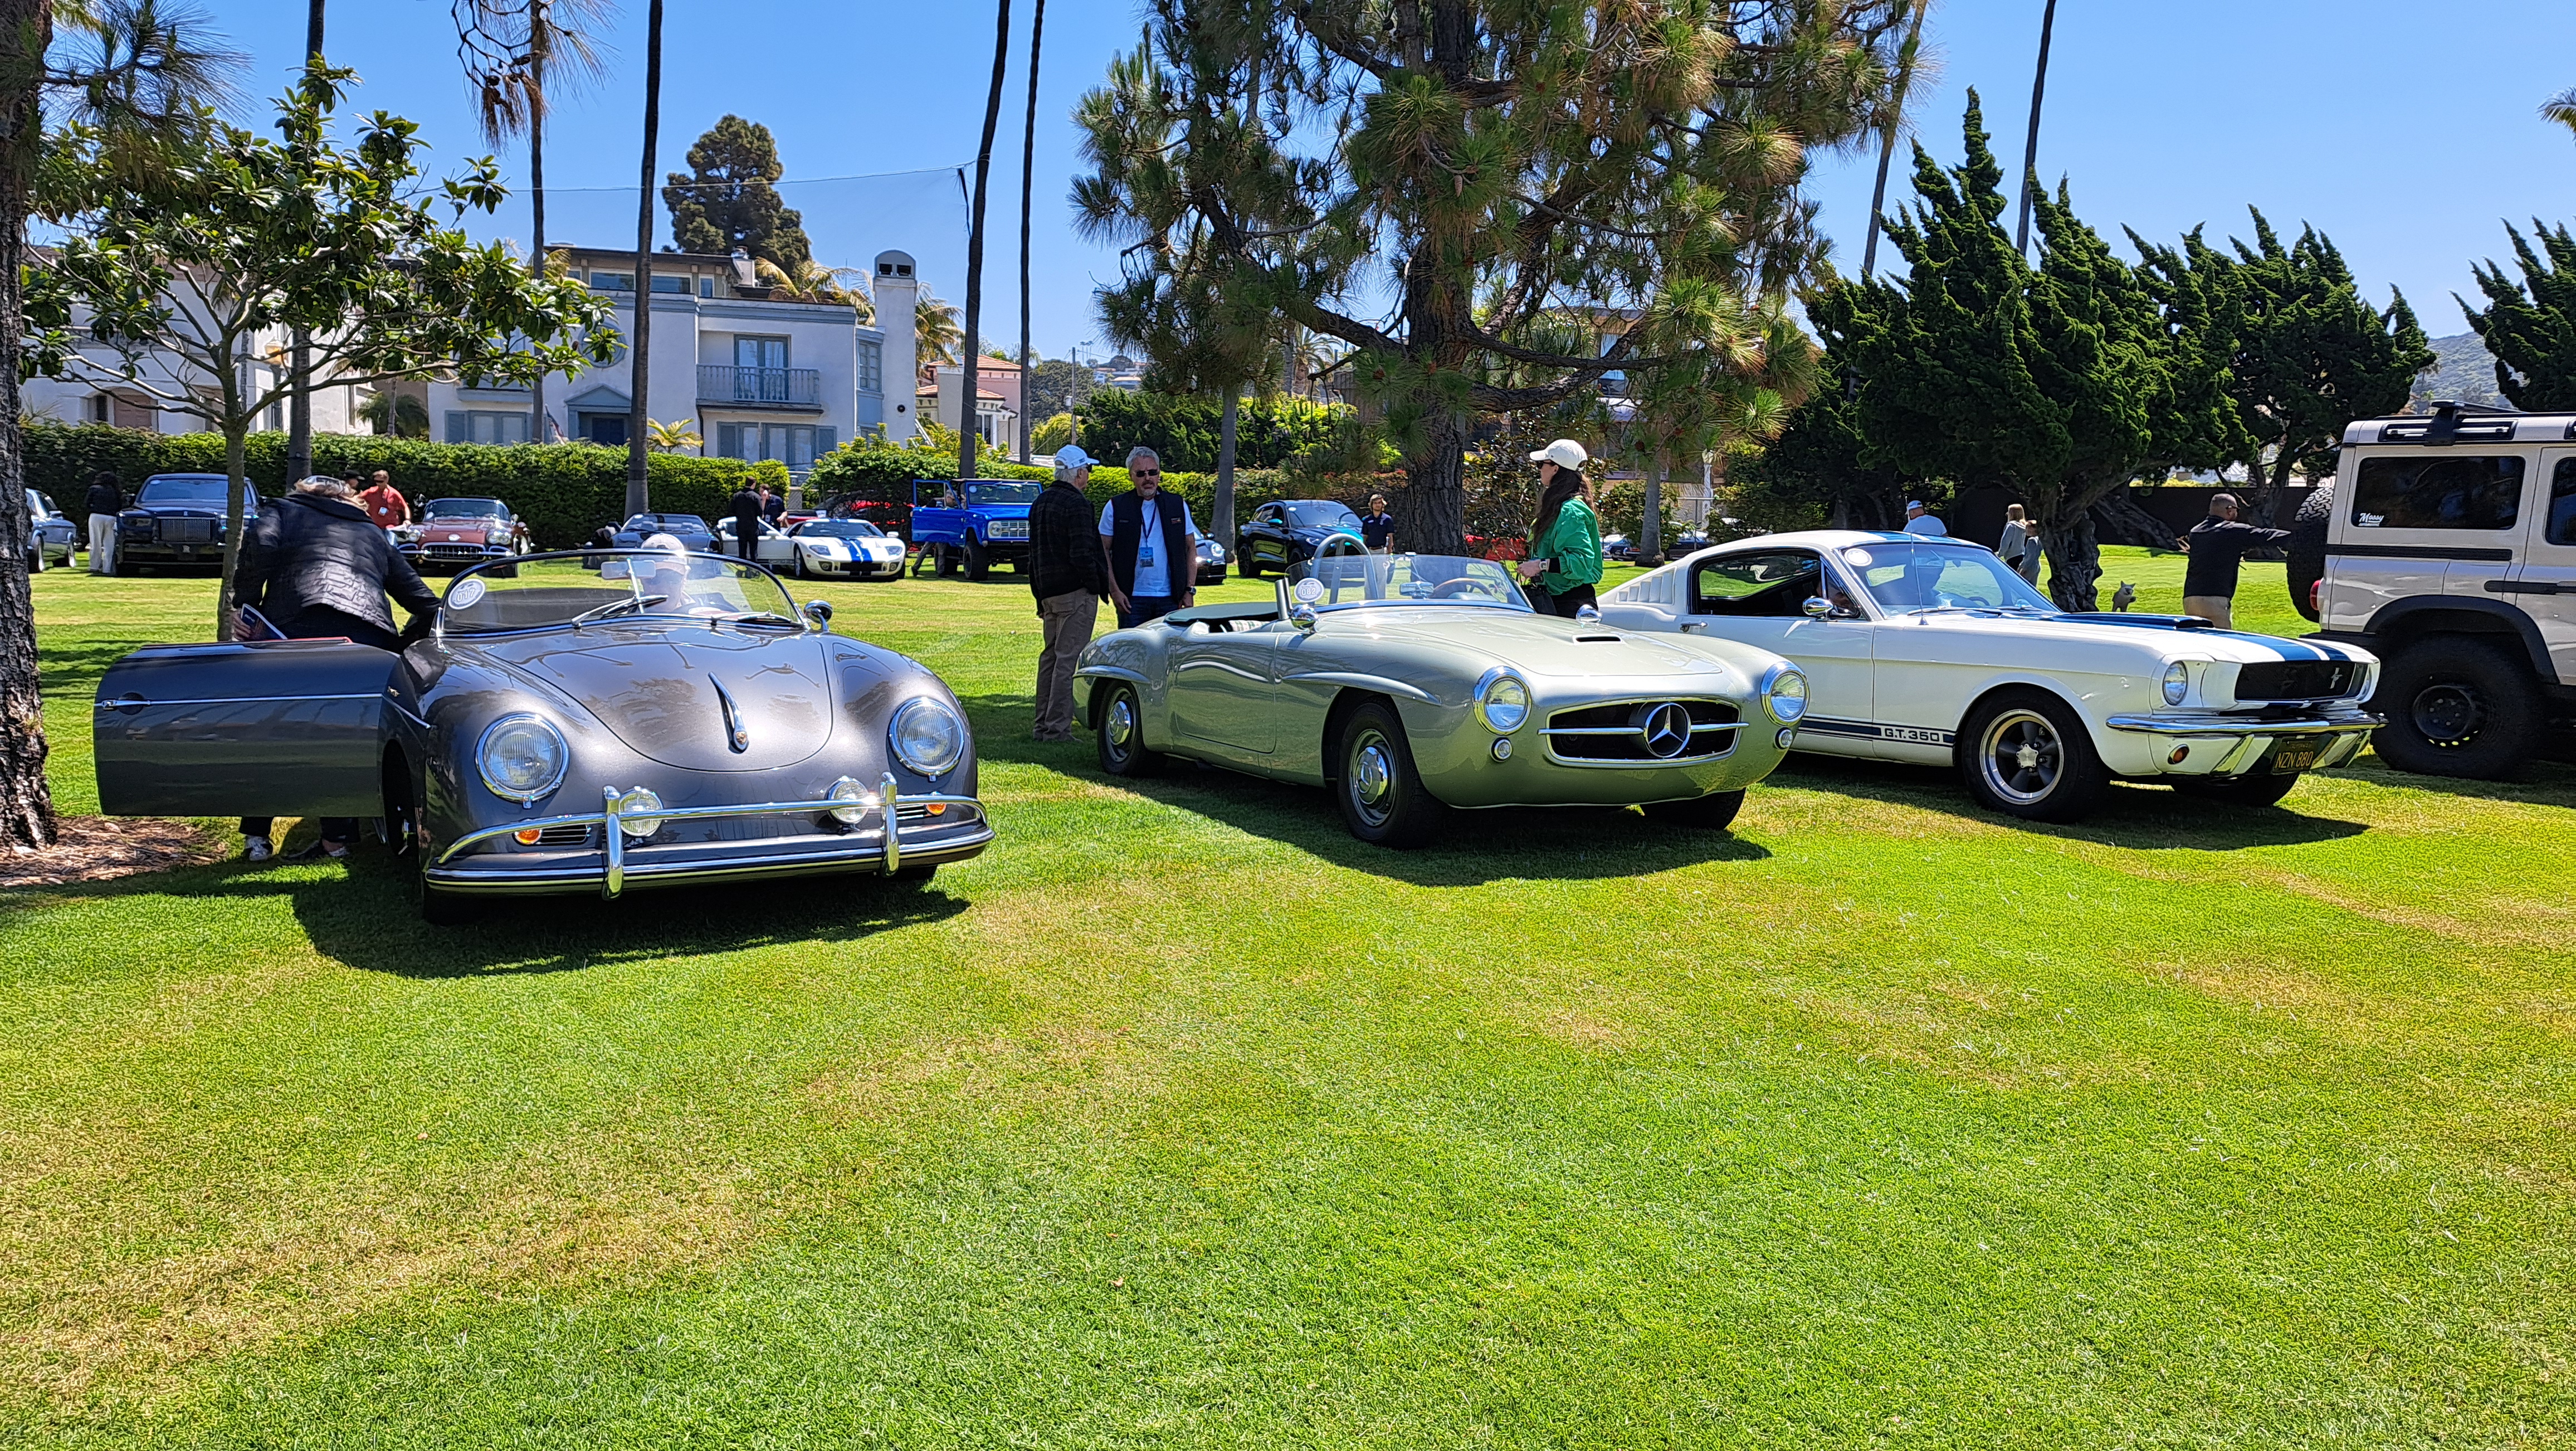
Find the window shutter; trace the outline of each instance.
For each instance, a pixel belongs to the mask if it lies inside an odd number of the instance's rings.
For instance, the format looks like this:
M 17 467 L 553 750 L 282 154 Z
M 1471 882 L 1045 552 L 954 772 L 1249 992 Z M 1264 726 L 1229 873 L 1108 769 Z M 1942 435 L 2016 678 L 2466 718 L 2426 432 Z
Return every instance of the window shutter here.
M 471 419 L 469 414 L 459 411 L 450 411 L 445 414 L 446 441 L 451 444 L 471 443 Z
M 721 423 L 718 427 L 718 454 L 726 458 L 739 459 L 743 457 L 741 441 L 741 425 L 733 423 Z
M 813 457 L 818 458 L 832 451 L 836 446 L 836 429 L 831 426 L 817 426 L 814 432 Z

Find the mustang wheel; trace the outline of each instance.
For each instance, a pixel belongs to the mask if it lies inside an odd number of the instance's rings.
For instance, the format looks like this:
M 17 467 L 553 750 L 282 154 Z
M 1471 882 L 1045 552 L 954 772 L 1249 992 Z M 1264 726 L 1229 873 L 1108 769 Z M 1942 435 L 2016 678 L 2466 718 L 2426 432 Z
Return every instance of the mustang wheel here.
M 1998 694 L 1976 708 L 1960 733 L 1954 751 L 1967 792 L 1985 808 L 2027 820 L 2063 822 L 2077 820 L 2093 807 L 2105 780 L 2104 772 L 2081 720 L 2061 701 L 2040 691 L 2020 690 Z
M 1730 826 L 1740 810 L 1745 798 L 1744 790 L 1718 792 L 1689 800 L 1652 803 L 1641 808 L 1650 819 L 1675 825 L 1704 830 L 1723 830 Z
M 2387 664 L 2372 704 L 2389 722 L 2372 736 L 2375 751 L 2390 765 L 2414 773 L 2497 780 L 2517 772 L 2537 751 L 2544 728 L 2533 689 L 2519 661 L 2489 640 L 2434 635 L 2402 648 Z
M 1141 707 L 1134 685 L 1119 681 L 1099 708 L 1097 734 L 1099 765 L 1109 774 L 1130 779 L 1151 775 L 1161 768 L 1163 756 L 1143 746 L 1141 730 Z
M 1400 719 L 1393 708 L 1380 701 L 1369 701 L 1351 713 L 1336 755 L 1338 800 L 1350 832 L 1364 842 L 1401 849 L 1423 844 L 1438 834 L 1447 809 L 1423 784 Z
M 2182 777 L 2172 781 L 2179 793 L 2218 803 L 2243 808 L 2259 808 L 2272 806 L 2284 798 L 2303 776 L 2305 772 L 2265 773 L 2218 779 Z

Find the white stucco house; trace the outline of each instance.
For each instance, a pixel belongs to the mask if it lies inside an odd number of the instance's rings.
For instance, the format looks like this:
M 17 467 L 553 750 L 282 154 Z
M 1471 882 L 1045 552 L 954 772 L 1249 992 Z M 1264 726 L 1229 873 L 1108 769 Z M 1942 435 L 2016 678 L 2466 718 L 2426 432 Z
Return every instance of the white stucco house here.
M 879 256 L 869 291 L 878 317 L 904 320 L 898 329 L 862 324 L 851 305 L 787 300 L 759 282 L 747 257 L 657 252 L 652 259 L 650 372 L 646 382 L 646 414 L 657 422 L 692 421 L 705 456 L 782 461 L 799 476 L 823 453 L 861 433 L 881 428 L 898 442 L 915 432 L 912 390 L 885 382 L 912 377 L 912 318 L 918 286 L 909 255 L 890 251 Z M 427 399 L 434 440 L 500 444 L 570 438 L 621 447 L 627 442 L 633 382 L 624 349 L 617 359 L 571 378 L 552 374 L 545 385 L 545 420 L 536 419 L 531 389 L 458 379 L 431 382 Z M 570 247 L 573 273 L 612 302 L 620 329 L 632 336 L 634 252 Z
M 63 378 L 32 377 L 21 384 L 21 409 L 27 416 L 65 423 L 95 423 L 167 433 L 210 431 L 215 426 L 202 416 L 169 405 L 171 400 L 185 395 L 213 401 L 220 397 L 220 381 L 167 348 L 142 349 L 133 359 L 144 387 L 118 376 L 128 360 L 105 344 L 83 340 Z M 246 339 L 233 361 L 244 396 L 253 397 L 276 385 L 285 368 L 291 332 L 283 327 L 264 330 Z M 366 429 L 358 413 L 373 396 L 373 388 L 335 383 L 309 390 L 312 425 L 316 432 L 360 432 Z M 288 404 L 281 398 L 264 409 L 253 425 L 255 430 L 284 430 Z M 174 309 L 191 309 L 193 300 L 183 294 L 169 299 Z M 202 309 L 188 315 L 204 317 Z

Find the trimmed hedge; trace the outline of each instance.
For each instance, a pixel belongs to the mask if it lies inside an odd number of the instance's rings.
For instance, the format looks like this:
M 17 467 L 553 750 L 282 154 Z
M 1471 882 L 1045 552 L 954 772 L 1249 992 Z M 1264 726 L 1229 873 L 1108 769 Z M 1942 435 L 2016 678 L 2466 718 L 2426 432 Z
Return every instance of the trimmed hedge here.
M 427 499 L 466 496 L 498 497 L 525 519 L 539 548 L 573 548 L 624 517 L 626 451 L 581 443 L 503 446 L 441 444 L 379 436 L 317 434 L 313 441 L 315 470 L 327 473 L 389 471 L 397 488 L 416 505 Z M 129 492 L 153 472 L 224 472 L 224 441 L 218 433 L 163 434 L 101 425 L 29 421 L 24 424 L 26 482 L 61 500 L 77 502 L 93 473 L 104 468 L 117 473 Z M 759 466 L 729 459 L 655 453 L 648 458 L 648 491 L 655 511 L 697 513 L 712 520 L 729 510 L 730 497 Z M 252 433 L 246 441 L 246 472 L 260 493 L 274 497 L 286 489 L 284 434 Z
M 806 496 L 810 502 L 849 496 L 875 501 L 909 505 L 911 481 L 917 478 L 953 479 L 957 470 L 955 452 L 925 447 L 895 446 L 873 437 L 846 443 L 816 461 L 806 480 Z M 1051 468 L 1020 465 L 978 450 L 977 475 L 988 478 L 1051 480 Z

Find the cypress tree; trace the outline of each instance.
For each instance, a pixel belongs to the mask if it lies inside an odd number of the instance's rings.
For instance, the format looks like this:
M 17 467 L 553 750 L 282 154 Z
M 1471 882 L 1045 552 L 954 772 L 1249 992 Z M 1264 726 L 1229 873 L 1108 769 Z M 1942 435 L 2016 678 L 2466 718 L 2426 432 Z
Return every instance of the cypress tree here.
M 2490 304 L 2479 310 L 2460 300 L 2468 321 L 2495 359 L 2499 391 L 2517 407 L 2530 411 L 2576 411 L 2576 240 L 2565 225 L 2552 229 L 2534 219 L 2538 252 L 2517 230 L 2507 227 L 2523 279 L 2519 284 L 2491 260 L 2477 266 L 2474 278 Z

